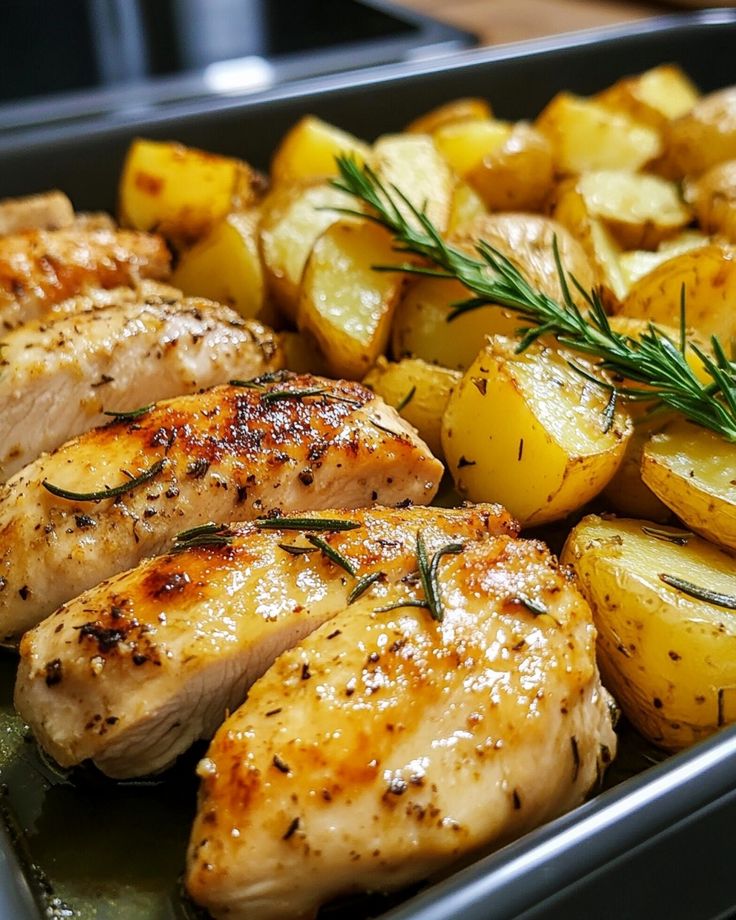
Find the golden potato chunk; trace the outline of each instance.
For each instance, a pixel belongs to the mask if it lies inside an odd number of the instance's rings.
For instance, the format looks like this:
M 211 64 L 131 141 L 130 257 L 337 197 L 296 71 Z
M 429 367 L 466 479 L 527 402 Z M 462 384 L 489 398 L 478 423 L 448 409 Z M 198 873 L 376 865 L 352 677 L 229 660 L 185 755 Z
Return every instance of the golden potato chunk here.
M 316 240 L 324 230 L 341 216 L 335 208 L 353 206 L 353 202 L 343 193 L 326 183 L 285 185 L 275 189 L 266 197 L 261 208 L 260 245 L 264 273 L 269 292 L 283 312 L 292 319 L 296 319 L 301 279 L 306 261 Z
M 332 224 L 317 240 L 306 264 L 301 287 L 298 315 L 298 326 L 313 335 L 324 356 L 331 375 L 360 380 L 385 350 L 389 335 L 392 316 L 404 283 L 401 273 L 382 273 L 372 270 L 375 264 L 390 264 L 396 260 L 390 235 L 372 222 L 347 218 Z
M 407 126 L 405 130 L 412 133 L 431 134 L 445 125 L 460 121 L 477 120 L 486 120 L 492 118 L 492 110 L 487 100 L 476 97 L 468 97 L 452 100 L 433 109 L 414 120 Z
M 562 92 L 553 98 L 537 119 L 536 127 L 549 138 L 554 150 L 557 169 L 563 173 L 580 173 L 593 170 L 610 169 L 636 171 L 661 153 L 662 144 L 659 132 L 634 120 L 621 112 L 613 110 L 593 100 Z
M 687 175 L 698 175 L 716 164 L 736 158 L 736 87 L 730 87 L 702 97 L 695 104 L 690 111 L 670 124 L 665 135 L 666 148 L 658 168 L 667 178 L 679 179 Z
M 510 137 L 513 127 L 511 123 L 490 118 L 480 119 L 473 118 L 462 121 L 454 121 L 444 125 L 433 132 L 432 138 L 437 148 L 446 161 L 458 176 L 464 177 L 488 155 L 502 146 Z
M 618 263 L 626 285 L 627 291 L 641 278 L 648 274 L 660 265 L 680 254 L 708 245 L 711 241 L 710 237 L 698 231 L 692 230 L 686 230 L 673 237 L 662 242 L 655 252 L 647 250 L 634 250 L 621 253 L 618 259 Z
M 458 180 L 453 187 L 447 231 L 452 234 L 477 218 L 487 214 L 485 205 L 478 194 L 464 181 Z
M 685 183 L 685 198 L 692 206 L 699 224 L 706 232 L 721 234 L 731 242 L 736 244 L 736 159 L 714 165 L 698 178 Z
M 592 609 L 598 633 L 598 658 L 604 684 L 614 695 L 629 720 L 647 739 L 671 751 L 686 747 L 736 719 L 736 619 L 731 608 L 736 602 L 736 559 L 692 534 L 648 522 L 587 516 L 572 530 L 560 559 L 573 566 L 583 592 Z
M 312 115 L 307 115 L 295 124 L 283 138 L 272 159 L 270 173 L 274 185 L 320 179 L 337 175 L 336 156 L 341 155 L 353 156 L 360 164 L 368 160 L 369 148 L 365 143 L 352 135 Z
M 515 125 L 507 138 L 497 147 L 485 154 L 481 161 L 472 166 L 466 174 L 467 181 L 477 192 L 488 209 L 496 211 L 537 211 L 542 210 L 553 187 L 554 171 L 554 159 L 552 145 L 542 133 L 526 123 L 520 122 Z
M 736 251 L 733 247 L 710 244 L 678 255 L 660 265 L 633 285 L 623 301 L 620 311 L 623 315 L 637 317 L 672 326 L 679 327 L 681 295 L 684 286 L 687 323 L 705 337 L 716 334 L 726 346 L 736 334 Z
M 585 504 L 605 487 L 620 464 L 632 426 L 627 414 L 614 406 L 609 391 L 587 379 L 571 366 L 572 361 L 593 374 L 593 369 L 578 356 L 567 350 L 547 348 L 537 343 L 521 354 L 516 354 L 516 341 L 493 336 L 453 392 L 443 418 L 442 443 L 448 467 L 460 495 L 473 501 L 494 501 L 502 503 L 524 527 L 561 519 Z
M 684 420 L 677 420 L 669 424 L 662 432 L 655 434 L 645 446 L 642 459 L 642 478 L 646 485 L 691 528 L 711 540 L 731 549 L 736 549 L 736 444 L 724 439 L 715 433 Z
M 231 306 L 246 318 L 258 317 L 264 305 L 264 281 L 258 245 L 258 211 L 231 213 L 189 250 L 184 251 L 170 282 L 187 295 L 205 297 Z
M 419 359 L 406 359 L 393 363 L 381 357 L 362 381 L 392 406 L 415 428 L 435 456 L 442 457 L 441 431 L 442 417 L 451 393 L 461 378 L 460 372 L 425 362 Z
M 232 211 L 244 209 L 256 202 L 260 194 L 261 177 L 243 161 L 187 147 L 177 143 L 137 139 L 131 144 L 124 164 L 119 192 L 119 209 L 121 224 L 143 231 L 158 231 L 177 246 L 186 246 L 207 233 L 212 226 Z
M 658 129 L 664 128 L 668 122 L 687 114 L 699 99 L 699 92 L 688 76 L 676 65 L 666 64 L 654 68 L 635 76 L 625 77 L 594 97 L 596 101 L 611 108 L 624 112 L 637 121 Z

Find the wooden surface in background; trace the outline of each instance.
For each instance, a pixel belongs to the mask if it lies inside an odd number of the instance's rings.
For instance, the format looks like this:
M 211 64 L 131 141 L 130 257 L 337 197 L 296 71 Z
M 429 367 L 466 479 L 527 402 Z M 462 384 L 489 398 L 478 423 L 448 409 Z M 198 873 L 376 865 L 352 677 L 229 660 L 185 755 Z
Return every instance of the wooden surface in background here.
M 613 0 L 397 0 L 400 4 L 477 34 L 482 45 L 499 44 L 566 32 L 644 19 L 674 11 L 676 4 L 660 3 L 620 2 Z

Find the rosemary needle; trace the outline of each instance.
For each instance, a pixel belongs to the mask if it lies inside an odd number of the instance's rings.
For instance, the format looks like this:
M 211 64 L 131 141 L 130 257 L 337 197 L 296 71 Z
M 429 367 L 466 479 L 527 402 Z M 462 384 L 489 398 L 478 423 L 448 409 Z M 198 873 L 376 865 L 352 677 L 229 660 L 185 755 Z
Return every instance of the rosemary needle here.
M 126 482 L 118 486 L 89 492 L 75 492 L 55 485 L 44 479 L 41 484 L 47 491 L 56 496 L 72 501 L 98 501 L 117 497 L 126 493 L 155 477 L 163 468 L 168 461 L 164 458 L 159 460 L 137 477 L 132 477 Z
M 554 335 L 561 344 L 598 359 L 600 369 L 620 375 L 637 386 L 615 387 L 620 395 L 677 411 L 691 421 L 716 432 L 728 441 L 736 441 L 736 368 L 717 337 L 711 338 L 712 356 L 705 354 L 684 336 L 684 307 L 682 303 L 680 341 L 674 342 L 651 323 L 639 339 L 612 330 L 598 291 L 586 292 L 574 278 L 569 279 L 587 305 L 583 311 L 573 299 L 555 239 L 553 246 L 562 295 L 560 302 L 535 288 L 517 267 L 499 251 L 482 240 L 477 243 L 475 257 L 446 243 L 424 210 L 417 209 L 396 186 L 387 187 L 369 166 L 359 164 L 351 157 L 338 156 L 339 177 L 333 185 L 369 206 L 369 212 L 351 211 L 386 228 L 393 235 L 397 251 L 425 258 L 431 266 L 406 262 L 391 266 L 374 266 L 377 270 L 410 272 L 460 281 L 471 293 L 469 299 L 455 306 L 448 316 L 448 322 L 469 311 L 492 303 L 513 310 L 523 323 L 518 351 L 523 351 L 543 335 Z M 688 350 L 699 357 L 711 382 L 701 383 L 686 359 Z

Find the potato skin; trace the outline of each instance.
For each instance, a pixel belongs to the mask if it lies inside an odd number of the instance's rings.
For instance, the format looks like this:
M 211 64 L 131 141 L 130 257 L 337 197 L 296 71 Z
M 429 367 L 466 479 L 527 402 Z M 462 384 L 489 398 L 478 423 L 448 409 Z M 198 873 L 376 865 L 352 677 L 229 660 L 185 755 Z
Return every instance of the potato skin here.
M 698 175 L 718 163 L 736 158 L 736 87 L 728 87 L 700 98 L 689 112 L 671 123 L 665 133 L 665 153 L 656 168 L 668 178 L 679 179 L 687 175 Z
M 573 529 L 562 551 L 561 561 L 573 567 L 581 589 L 591 607 L 598 632 L 598 658 L 605 686 L 613 693 L 629 720 L 647 739 L 668 750 L 679 750 L 709 735 L 736 717 L 736 619 L 731 611 L 695 598 L 661 581 L 660 574 L 670 575 L 724 594 L 736 595 L 736 559 L 697 537 L 641 520 L 603 519 L 590 514 Z M 687 541 L 679 546 L 660 536 L 669 531 Z
M 700 225 L 706 232 L 720 234 L 732 243 L 736 243 L 736 158 L 713 166 L 698 178 L 686 182 L 684 188 L 686 200 L 691 204 Z
M 451 395 L 443 420 L 442 441 L 448 469 L 460 494 L 471 501 L 498 501 L 525 527 L 562 519 L 598 494 L 616 472 L 632 430 L 626 413 L 616 410 L 609 429 L 604 413 L 609 397 L 605 390 L 592 384 L 570 366 L 569 361 L 581 362 L 580 355 L 545 347 L 538 343 L 519 355 L 515 353 L 516 341 L 498 336 L 492 337 Z

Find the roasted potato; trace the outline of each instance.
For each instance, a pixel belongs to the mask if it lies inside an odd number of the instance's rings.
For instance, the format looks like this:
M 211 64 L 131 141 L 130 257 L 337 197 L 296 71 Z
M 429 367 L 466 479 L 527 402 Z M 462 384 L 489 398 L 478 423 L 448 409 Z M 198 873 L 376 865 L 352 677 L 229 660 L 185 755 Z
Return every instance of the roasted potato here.
M 381 273 L 373 270 L 373 265 L 390 263 L 395 258 L 390 235 L 382 228 L 367 220 L 345 218 L 334 223 L 318 238 L 307 261 L 302 280 L 297 320 L 299 328 L 313 335 L 324 356 L 327 367 L 333 376 L 360 380 L 385 350 L 389 335 L 392 316 L 401 294 L 404 279 L 401 273 Z
M 436 456 L 442 457 L 441 432 L 442 416 L 452 391 L 461 378 L 460 372 L 428 363 L 418 359 L 405 359 L 398 362 L 390 362 L 381 357 L 362 381 L 392 406 L 414 427 Z
M 515 339 L 492 337 L 452 393 L 443 417 L 442 442 L 448 468 L 461 495 L 472 501 L 498 501 L 525 527 L 562 519 L 598 494 L 610 481 L 622 459 L 632 426 L 628 414 L 612 405 L 609 391 L 589 381 L 570 364 L 582 365 L 592 374 L 596 372 L 577 354 L 536 344 L 517 355 Z
M 480 161 L 470 168 L 466 174 L 466 180 L 480 196 L 486 207 L 493 211 L 537 211 L 542 210 L 553 187 L 554 171 L 554 161 L 552 145 L 542 133 L 528 124 L 521 122 L 515 125 L 506 139 L 498 146 L 486 153 Z
M 492 110 L 487 100 L 476 97 L 468 97 L 452 100 L 433 109 L 414 120 L 407 126 L 405 130 L 412 133 L 431 134 L 440 128 L 453 122 L 475 120 L 486 120 L 492 118 Z
M 626 77 L 620 80 L 594 97 L 596 101 L 608 107 L 625 113 L 638 122 L 662 130 L 671 121 L 688 113 L 699 99 L 699 92 L 688 76 L 676 65 L 666 64 L 651 69 L 639 75 Z
M 648 740 L 669 750 L 684 748 L 736 719 L 736 617 L 725 607 L 736 603 L 736 559 L 693 535 L 644 521 L 605 519 L 589 515 L 573 529 L 562 552 L 561 561 L 572 565 L 593 613 L 598 632 L 598 658 L 605 686 L 613 693 L 627 717 Z M 719 600 L 705 600 L 715 592 L 723 596 Z
M 671 123 L 665 132 L 665 151 L 657 166 L 658 170 L 668 178 L 679 179 L 687 175 L 698 175 L 716 164 L 736 158 L 736 87 L 730 87 L 702 97 L 696 102 L 689 112 Z
M 265 288 L 258 243 L 258 211 L 232 213 L 217 224 L 196 244 L 182 254 L 171 280 L 172 284 L 182 290 L 184 294 L 202 296 L 231 306 L 246 318 L 259 317 L 264 305 Z
M 706 338 L 715 334 L 725 343 L 729 343 L 736 335 L 736 249 L 725 245 L 711 244 L 678 255 L 660 265 L 633 285 L 623 301 L 620 310 L 623 315 L 641 318 L 677 327 L 679 322 L 682 291 L 684 286 L 687 323 Z
M 303 270 L 312 247 L 321 233 L 341 215 L 334 209 L 352 204 L 346 195 L 324 182 L 286 185 L 275 189 L 266 197 L 261 208 L 260 245 L 264 273 L 269 292 L 279 306 L 288 317 L 295 319 L 299 300 L 299 291 Z
M 618 259 L 618 264 L 628 291 L 638 280 L 651 272 L 660 265 L 680 254 L 708 245 L 711 241 L 710 237 L 696 230 L 686 230 L 673 237 L 662 242 L 656 251 L 636 250 L 621 253 Z
M 261 194 L 262 178 L 244 161 L 205 152 L 176 143 L 137 139 L 131 144 L 124 164 L 119 191 L 119 209 L 121 224 L 143 231 L 158 231 L 178 247 L 184 248 L 206 234 L 219 221 L 232 211 L 246 209 L 256 203 Z
M 482 119 L 473 118 L 462 121 L 455 121 L 445 124 L 431 134 L 437 148 L 446 161 L 458 176 L 464 177 L 488 155 L 502 146 L 511 135 L 513 127 L 511 123 L 490 118 Z
M 721 545 L 736 551 L 736 445 L 706 429 L 678 418 L 653 437 L 645 446 L 642 458 L 642 478 L 646 485 L 693 530 Z
M 475 219 L 487 213 L 486 207 L 477 193 L 464 181 L 458 180 L 453 187 L 447 231 L 451 234 L 461 229 Z
M 719 234 L 736 244 L 736 158 L 713 166 L 699 177 L 685 183 L 685 198 L 692 206 L 699 224 L 706 232 Z
M 559 172 L 572 174 L 605 169 L 637 171 L 662 152 L 662 143 L 659 132 L 649 126 L 639 123 L 620 111 L 615 111 L 594 100 L 562 92 L 553 98 L 537 119 L 536 126 L 550 141 L 554 150 L 556 166 Z
M 294 125 L 283 138 L 271 161 L 270 174 L 274 185 L 297 182 L 312 181 L 337 175 L 336 156 L 340 154 L 352 156 L 359 162 L 366 162 L 369 156 L 369 148 L 365 143 L 352 135 L 312 115 L 307 115 Z

